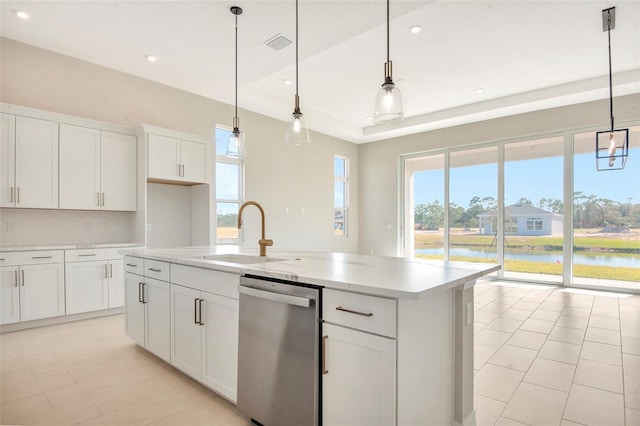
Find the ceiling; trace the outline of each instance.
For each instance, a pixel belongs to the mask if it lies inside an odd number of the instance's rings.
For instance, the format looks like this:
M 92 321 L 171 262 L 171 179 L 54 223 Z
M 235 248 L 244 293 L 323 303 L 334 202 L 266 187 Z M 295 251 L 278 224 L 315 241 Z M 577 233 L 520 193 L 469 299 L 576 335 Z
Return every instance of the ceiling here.
M 640 1 L 612 1 L 391 1 L 390 47 L 394 79 L 402 92 L 406 120 L 395 126 L 374 126 L 371 120 L 376 92 L 384 80 L 386 9 L 384 0 L 299 1 L 299 88 L 301 109 L 312 129 L 356 143 L 367 142 L 459 124 L 608 97 L 607 35 L 602 30 L 602 9 L 616 6 L 616 28 L 611 32 L 615 96 L 640 92 Z M 278 33 L 295 42 L 295 1 L 187 1 L 21 1 L 1 0 L 1 36 L 91 62 L 231 104 L 234 103 L 234 17 L 228 9 L 235 4 L 245 10 L 239 17 L 238 107 L 287 121 L 293 110 L 295 88 L 295 43 L 277 52 L 263 43 Z M 16 18 L 14 10 L 24 10 L 32 16 L 27 21 Z M 408 29 L 413 25 L 421 25 L 422 31 L 413 35 Z M 154 64 L 145 59 L 147 53 L 159 57 Z M 293 84 L 282 84 L 288 78 Z

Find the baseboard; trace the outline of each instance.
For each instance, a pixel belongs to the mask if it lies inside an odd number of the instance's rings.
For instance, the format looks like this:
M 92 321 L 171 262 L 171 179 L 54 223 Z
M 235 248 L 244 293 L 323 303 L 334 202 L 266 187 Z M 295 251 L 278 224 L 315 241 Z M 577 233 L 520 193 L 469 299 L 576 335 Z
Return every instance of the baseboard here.
M 120 314 L 124 312 L 124 307 L 119 307 L 110 309 L 74 314 L 60 316 L 35 320 L 18 322 L 9 324 L 0 325 L 0 334 L 10 332 L 23 330 L 40 327 L 60 324 L 82 320 L 112 315 Z

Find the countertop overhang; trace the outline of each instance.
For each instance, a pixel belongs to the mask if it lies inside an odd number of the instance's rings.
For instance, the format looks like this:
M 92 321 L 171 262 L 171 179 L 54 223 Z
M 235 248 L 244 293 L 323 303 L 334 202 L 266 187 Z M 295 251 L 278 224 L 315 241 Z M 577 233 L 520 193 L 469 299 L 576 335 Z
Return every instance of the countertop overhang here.
M 340 253 L 300 251 L 269 249 L 268 256 L 286 260 L 249 264 L 243 264 L 200 258 L 204 256 L 227 254 L 258 255 L 258 249 L 247 249 L 237 246 L 206 246 L 160 249 L 121 249 L 122 254 L 243 275 L 253 275 L 316 285 L 334 289 L 395 298 L 417 299 L 434 290 L 443 290 L 467 284 L 471 284 L 478 278 L 500 269 L 500 265 L 449 261 L 428 260 L 416 258 L 389 257 Z

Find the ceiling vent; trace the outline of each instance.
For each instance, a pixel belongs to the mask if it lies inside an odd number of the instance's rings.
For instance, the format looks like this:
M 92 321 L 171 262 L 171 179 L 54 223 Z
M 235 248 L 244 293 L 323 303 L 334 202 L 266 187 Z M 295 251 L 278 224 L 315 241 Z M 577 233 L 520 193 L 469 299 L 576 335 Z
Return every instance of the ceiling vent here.
M 266 45 L 277 51 L 280 50 L 289 45 L 292 44 L 292 41 L 288 39 L 281 34 L 277 34 L 265 42 Z

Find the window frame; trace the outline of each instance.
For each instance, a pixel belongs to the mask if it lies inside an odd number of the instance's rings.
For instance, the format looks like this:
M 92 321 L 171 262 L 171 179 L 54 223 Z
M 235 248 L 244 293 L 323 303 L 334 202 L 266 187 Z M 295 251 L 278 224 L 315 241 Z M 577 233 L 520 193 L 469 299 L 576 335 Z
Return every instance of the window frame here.
M 242 229 L 239 230 L 237 238 L 218 238 L 218 219 L 217 221 L 218 207 L 218 203 L 237 204 L 239 209 L 245 198 L 245 162 L 243 158 L 235 158 L 215 153 L 215 165 L 214 169 L 215 183 L 215 203 L 216 207 L 214 212 L 215 218 L 215 238 L 216 244 L 236 244 L 244 241 Z M 218 163 L 238 165 L 238 199 L 234 199 L 218 198 L 217 183 L 217 171 Z M 222 125 L 216 125 L 216 130 L 222 130 L 228 132 L 232 132 L 232 128 Z
M 334 227 L 333 232 L 336 237 L 348 237 L 349 231 L 348 213 L 349 209 L 349 177 L 350 169 L 349 171 L 350 163 L 348 156 L 335 153 L 333 161 L 334 181 L 333 185 L 334 191 L 334 216 L 333 225 Z M 335 186 L 339 181 L 343 186 L 343 207 L 336 207 Z M 336 170 L 335 168 L 337 159 L 340 159 L 344 161 L 344 176 L 340 176 L 336 174 Z M 338 222 L 336 220 L 336 215 L 340 210 L 342 213 L 342 233 L 336 233 L 336 225 Z

